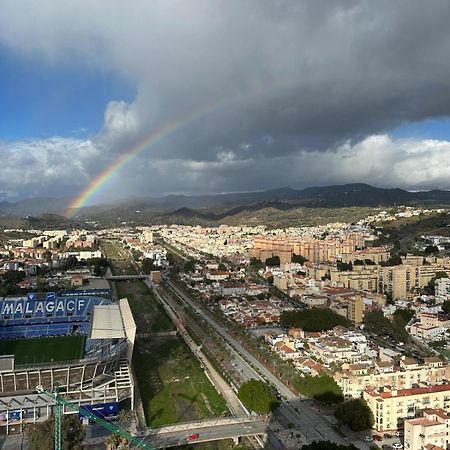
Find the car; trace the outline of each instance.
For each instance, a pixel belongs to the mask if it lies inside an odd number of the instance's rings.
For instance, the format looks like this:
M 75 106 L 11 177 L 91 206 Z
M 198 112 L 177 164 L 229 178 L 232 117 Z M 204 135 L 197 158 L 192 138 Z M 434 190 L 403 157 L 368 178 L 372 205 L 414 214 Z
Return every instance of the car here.
M 381 441 L 383 439 L 381 435 L 375 435 L 374 434 L 373 439 L 377 441 Z
M 403 445 L 400 443 L 395 443 L 392 445 L 392 449 L 395 450 L 399 450 L 403 449 Z
M 383 436 L 384 439 L 388 439 L 392 438 L 392 435 L 388 433 L 385 433 Z
M 192 434 L 187 437 L 188 441 L 191 441 L 195 440 L 199 438 L 199 434 L 198 433 L 194 433 Z
M 391 450 L 392 448 L 391 446 L 387 444 L 383 444 L 381 448 L 383 449 L 381 450 Z
M 403 436 L 403 431 L 396 431 L 395 434 L 396 437 L 400 437 Z
M 365 436 L 367 437 L 364 437 L 363 441 L 366 442 L 372 442 L 373 440 L 374 439 L 370 436 Z

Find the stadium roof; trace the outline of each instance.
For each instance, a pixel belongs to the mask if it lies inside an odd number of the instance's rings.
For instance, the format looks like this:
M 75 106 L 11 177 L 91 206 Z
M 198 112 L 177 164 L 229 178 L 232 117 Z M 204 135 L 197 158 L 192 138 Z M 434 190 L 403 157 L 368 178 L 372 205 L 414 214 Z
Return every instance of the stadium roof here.
M 110 305 L 94 305 L 90 339 L 96 339 L 126 338 L 119 305 L 115 304 Z

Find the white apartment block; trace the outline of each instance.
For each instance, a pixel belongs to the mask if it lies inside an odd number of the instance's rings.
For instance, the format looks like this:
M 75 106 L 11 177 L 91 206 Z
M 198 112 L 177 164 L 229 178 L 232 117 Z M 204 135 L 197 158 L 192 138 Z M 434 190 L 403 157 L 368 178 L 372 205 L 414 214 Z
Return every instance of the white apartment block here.
M 450 297 L 450 278 L 441 278 L 435 281 L 435 295 L 445 300 L 449 299 Z
M 404 426 L 404 445 L 405 449 L 410 450 L 447 449 L 450 441 L 450 419 L 445 410 L 441 409 L 434 410 L 432 409 L 424 412 L 423 417 L 406 420 Z
M 376 389 L 368 388 L 363 393 L 363 397 L 368 404 L 374 416 L 375 420 L 374 429 L 378 432 L 394 431 L 402 427 L 404 420 L 417 417 L 422 412 L 427 409 L 440 409 L 449 410 L 450 406 L 450 385 L 436 385 L 432 386 L 398 390 L 390 387 Z
M 334 374 L 334 379 L 340 387 L 345 397 L 349 398 L 351 397 L 356 398 L 360 397 L 363 391 L 368 388 L 382 388 L 385 386 L 395 386 L 399 389 L 408 389 L 425 384 L 440 385 L 446 383 L 450 380 L 450 366 L 442 362 L 439 358 L 433 357 L 425 358 L 425 364 L 414 364 L 408 360 L 402 361 L 400 366 L 395 366 L 391 363 L 385 362 L 377 362 L 374 367 L 365 366 L 363 367 L 343 366 L 343 370 Z

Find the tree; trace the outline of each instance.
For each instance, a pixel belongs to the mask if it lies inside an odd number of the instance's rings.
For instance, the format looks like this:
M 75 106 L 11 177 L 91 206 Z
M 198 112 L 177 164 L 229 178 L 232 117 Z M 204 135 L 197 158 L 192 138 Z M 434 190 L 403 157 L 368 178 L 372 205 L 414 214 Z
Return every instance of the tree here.
M 442 311 L 446 314 L 450 314 L 450 302 L 449 300 L 445 300 L 447 301 L 444 301 L 442 305 L 441 304 Z
M 351 262 L 349 263 L 345 263 L 341 261 L 337 261 L 337 264 L 336 264 L 338 271 L 351 271 L 353 270 L 353 266 Z
M 393 298 L 393 294 L 390 292 L 385 292 L 386 300 L 388 304 L 393 304 L 394 302 Z
M 150 258 L 145 258 L 142 262 L 142 269 L 145 274 L 150 274 L 151 271 L 155 270 L 155 267 L 154 260 Z
M 274 410 L 279 405 L 274 389 L 266 383 L 255 379 L 251 379 L 240 386 L 238 393 L 238 397 L 249 410 L 262 414 L 266 414 Z
M 292 259 L 292 263 L 297 263 L 303 265 L 307 260 L 306 258 L 301 255 L 299 255 L 293 254 Z
M 384 261 L 380 263 L 381 266 L 386 267 L 391 266 L 402 265 L 403 261 L 400 255 L 396 253 L 393 253 L 387 261 Z
M 303 376 L 297 375 L 293 382 L 294 386 L 301 394 L 329 404 L 334 403 L 340 403 L 343 399 L 343 395 L 341 390 L 333 378 L 327 375 L 319 375 L 314 377 L 309 375 Z
M 394 313 L 393 318 L 394 316 L 394 321 L 398 322 L 404 326 L 415 316 L 415 311 L 411 309 L 397 309 Z
M 54 418 L 53 416 L 43 422 L 37 423 L 28 427 L 26 432 L 29 440 L 29 446 L 30 450 L 54 450 Z M 77 415 L 64 415 L 62 421 L 62 427 L 61 431 L 62 437 L 62 446 L 63 450 L 81 450 L 84 448 L 83 443 L 85 435 L 82 425 Z
M 265 262 L 266 266 L 272 267 L 275 266 L 280 266 L 280 257 L 278 256 L 274 256 L 270 258 L 267 258 Z
M 313 441 L 312 443 L 305 445 L 302 446 L 302 450 L 359 450 L 353 444 L 345 445 L 336 444 L 336 443 L 328 441 Z
M 192 272 L 195 270 L 195 261 L 193 260 L 187 260 L 183 267 L 183 271 L 187 273 Z
M 394 313 L 394 317 L 392 322 L 383 315 L 382 311 L 374 311 L 366 313 L 364 317 L 364 327 L 367 332 L 380 336 L 390 336 L 395 342 L 404 341 L 408 341 L 409 336 L 405 329 L 405 326 L 414 315 L 414 311 L 405 309 L 406 310 L 399 310 Z
M 282 312 L 280 320 L 281 325 L 286 328 L 297 327 L 301 328 L 306 331 L 324 331 L 329 330 L 336 326 L 341 325 L 349 328 L 352 324 L 344 317 L 335 313 L 334 311 L 324 308 L 312 308 L 299 311 L 286 311 Z
M 111 450 L 128 449 L 129 447 L 129 443 L 125 438 L 112 434 L 107 438 L 105 442 L 107 450 Z
M 350 429 L 354 431 L 361 431 L 370 429 L 374 423 L 374 418 L 371 410 L 364 399 L 352 399 L 342 403 L 336 407 L 335 414 L 337 419 L 349 426 Z
M 265 267 L 261 260 L 258 259 L 253 257 L 250 260 L 250 266 L 255 270 L 259 270 Z
M 2 281 L 15 284 L 20 282 L 20 281 L 24 280 L 25 276 L 25 272 L 23 271 L 13 270 L 9 270 L 2 274 L 1 277 Z
M 359 259 L 355 259 L 353 263 L 353 265 L 357 266 L 357 265 L 361 266 L 365 265 L 365 264 L 364 260 Z
M 93 272 L 94 276 L 98 276 L 100 277 L 105 275 L 108 267 L 109 265 L 109 261 L 105 258 L 100 257 L 102 258 L 92 258 L 87 261 L 87 263 L 91 266 L 93 266 Z
M 223 272 L 227 271 L 227 268 L 224 263 L 220 262 L 222 263 L 219 263 L 218 267 L 218 271 L 222 271 Z
M 431 245 L 429 245 L 425 248 L 424 253 L 425 255 L 429 255 L 437 253 L 439 253 L 439 248 L 437 246 Z
M 448 278 L 448 274 L 446 272 L 442 271 L 437 271 L 434 277 L 430 279 L 430 280 L 427 285 L 424 289 L 425 293 L 429 294 L 430 295 L 434 295 L 435 293 L 435 286 L 436 280 L 443 278 Z
M 368 333 L 372 333 L 378 335 L 392 334 L 392 329 L 390 321 L 385 317 L 382 311 L 376 310 L 377 311 L 367 312 L 364 317 L 364 328 Z
M 6 296 L 16 294 L 21 292 L 17 284 L 25 278 L 25 271 L 10 270 L 1 275 L 0 280 L 0 296 Z

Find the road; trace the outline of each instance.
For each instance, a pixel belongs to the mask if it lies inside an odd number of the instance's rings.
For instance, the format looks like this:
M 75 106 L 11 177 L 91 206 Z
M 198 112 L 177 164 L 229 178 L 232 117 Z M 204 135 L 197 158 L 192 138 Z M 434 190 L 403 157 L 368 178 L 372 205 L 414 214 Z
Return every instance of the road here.
M 341 444 L 348 444 L 351 443 L 334 431 L 326 417 L 316 412 L 309 406 L 307 401 L 302 400 L 251 354 L 219 324 L 207 313 L 196 305 L 166 274 L 164 279 L 173 292 L 186 304 L 198 313 L 224 340 L 234 352 L 239 361 L 240 365 L 244 365 L 246 376 L 253 374 L 252 378 L 259 379 L 263 379 L 274 385 L 285 400 L 277 410 L 276 414 L 282 416 L 280 423 L 283 422 L 287 425 L 291 425 L 300 430 L 309 442 L 316 440 L 329 440 Z M 359 448 L 368 449 L 366 445 L 357 442 Z
M 155 294 L 176 326 L 180 334 L 188 345 L 193 353 L 201 363 L 207 375 L 215 387 L 224 397 L 230 410 L 234 415 L 241 416 L 245 416 L 246 412 L 234 391 L 212 365 L 202 351 L 192 339 L 189 335 L 182 322 L 182 320 L 177 310 L 178 305 L 169 298 L 147 278 L 144 282 L 151 291 L 152 289 Z
M 184 430 L 178 431 L 169 431 L 161 432 L 155 435 L 151 434 L 145 441 L 158 448 L 188 444 L 188 436 L 195 434 L 200 436 L 191 442 L 203 442 L 233 438 L 242 436 L 265 435 L 267 432 L 267 423 L 263 421 L 256 422 L 249 422 L 241 424 L 220 425 L 216 425 L 209 427 L 203 427 L 199 429 Z

